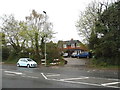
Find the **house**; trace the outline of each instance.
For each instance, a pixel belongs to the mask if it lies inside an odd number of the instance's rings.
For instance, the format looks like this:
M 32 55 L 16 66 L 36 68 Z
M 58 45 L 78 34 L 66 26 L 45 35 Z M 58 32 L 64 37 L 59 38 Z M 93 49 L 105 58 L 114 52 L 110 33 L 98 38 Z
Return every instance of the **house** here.
M 62 52 L 63 50 L 65 54 L 65 52 L 68 53 L 68 54 L 70 57 L 73 52 L 79 54 L 77 53 L 81 53 L 83 51 L 87 51 L 87 48 L 84 46 L 83 45 L 79 40 L 75 40 L 71 39 L 72 40 L 64 41 L 59 41 L 58 44 L 59 48 L 62 49 Z

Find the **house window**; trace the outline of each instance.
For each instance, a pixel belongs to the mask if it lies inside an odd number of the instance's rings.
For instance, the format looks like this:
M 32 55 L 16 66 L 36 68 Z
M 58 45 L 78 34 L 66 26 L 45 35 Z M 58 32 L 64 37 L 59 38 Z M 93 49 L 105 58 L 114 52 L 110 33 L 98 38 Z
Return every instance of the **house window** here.
M 70 45 L 72 46 L 70 47 L 75 48 L 75 45 L 73 44 Z
M 77 42 L 76 47 L 80 47 L 80 44 L 78 43 Z
M 65 45 L 64 43 L 63 48 L 67 48 L 66 43 Z

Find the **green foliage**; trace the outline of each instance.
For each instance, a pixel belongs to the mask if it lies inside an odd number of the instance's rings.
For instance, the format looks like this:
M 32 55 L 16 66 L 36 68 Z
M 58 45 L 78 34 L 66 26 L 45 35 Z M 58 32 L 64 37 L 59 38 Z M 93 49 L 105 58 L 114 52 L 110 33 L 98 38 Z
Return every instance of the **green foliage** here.
M 104 65 L 108 64 L 111 65 L 118 65 L 119 61 L 118 63 L 120 56 L 119 58 L 120 52 L 119 50 L 120 46 L 120 31 L 119 26 L 120 28 L 120 21 L 119 23 L 120 18 L 117 17 L 120 17 L 119 11 L 120 3 L 120 2 L 117 2 L 108 7 L 108 9 L 104 10 L 104 11 L 100 17 L 99 17 L 97 22 L 96 23 L 96 32 L 100 34 L 98 35 L 103 35 L 100 37 L 98 37 L 99 43 L 95 43 L 94 45 L 96 44 L 95 52 L 96 58 L 98 59 L 97 63 L 98 62 Z M 95 40 L 95 39 L 92 35 L 91 37 Z M 102 61 L 104 63 L 101 63 Z M 99 62 L 100 60 L 101 62 Z
M 94 27 L 95 29 L 94 25 L 96 21 L 98 18 L 98 11 L 100 11 L 100 6 L 98 2 L 94 1 L 90 3 L 85 9 L 85 11 L 81 12 L 79 18 L 79 19 L 76 24 L 77 29 L 80 36 L 82 36 L 82 38 L 84 38 L 83 42 L 86 43 L 90 42 L 89 41 L 89 39 L 91 35 L 91 32 L 92 34 L 95 30 Z
M 61 54 L 59 49 L 57 45 L 58 44 L 56 44 L 52 42 L 48 43 L 47 44 L 47 59 L 49 62 L 53 62 L 54 59 L 61 59 Z
M 6 59 L 5 63 L 16 64 L 16 63 L 20 57 L 19 56 L 14 49 L 13 51 L 11 51 L 9 56 L 7 60 Z
M 8 48 L 6 47 L 2 47 L 2 61 L 3 61 L 7 60 L 10 54 L 10 52 Z
M 96 34 L 93 32 L 91 34 L 91 38 L 90 36 L 89 41 L 88 47 L 92 50 L 94 50 L 99 42 L 99 39 L 98 39 Z
M 77 26 L 79 30 L 79 32 L 83 35 L 87 34 L 86 40 L 88 40 L 88 43 L 89 49 L 93 51 L 94 53 L 94 61 L 93 59 L 94 64 L 102 66 L 112 65 L 116 65 L 120 64 L 119 62 L 120 56 L 120 2 L 118 1 L 119 2 L 109 3 L 110 2 L 98 3 L 96 4 L 95 2 L 90 4 L 84 12 L 82 16 L 81 14 L 80 20 L 76 23 L 78 24 Z M 91 16 L 92 18 L 92 19 L 90 18 Z
M 0 45 L 2 46 L 6 46 L 5 34 L 2 32 L 0 32 Z
M 0 36 L 2 40 L 0 40 L 0 44 L 5 47 L 6 46 L 7 48 L 7 44 L 11 44 L 9 46 L 14 48 L 11 48 L 10 50 L 10 54 L 9 56 L 6 48 L 3 52 L 4 55 L 3 55 L 2 54 L 3 58 L 7 59 L 8 56 L 8 59 L 8 60 L 12 60 L 17 57 L 19 58 L 22 57 L 29 57 L 33 59 L 38 62 L 39 62 L 42 57 L 43 59 L 44 49 L 44 45 L 45 41 L 48 41 L 52 38 L 54 33 L 53 34 L 52 27 L 52 23 L 47 21 L 47 15 L 45 15 L 38 13 L 34 10 L 33 9 L 29 16 L 26 17 L 26 22 L 24 21 L 19 21 L 15 19 L 13 15 L 7 16 L 8 15 L 4 15 L 2 18 L 2 26 L 1 24 L 0 29 L 2 29 L 2 34 L 0 31 Z M 45 31 L 46 29 L 46 33 Z M 45 39 L 46 36 L 46 40 Z

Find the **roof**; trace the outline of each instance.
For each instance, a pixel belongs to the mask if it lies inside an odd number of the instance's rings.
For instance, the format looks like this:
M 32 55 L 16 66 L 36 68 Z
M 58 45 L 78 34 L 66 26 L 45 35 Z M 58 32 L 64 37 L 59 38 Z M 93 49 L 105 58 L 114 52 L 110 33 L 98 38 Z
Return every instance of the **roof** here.
M 64 43 L 68 45 L 78 43 L 82 43 L 78 40 L 75 40 L 71 39 L 72 40 L 64 41 Z

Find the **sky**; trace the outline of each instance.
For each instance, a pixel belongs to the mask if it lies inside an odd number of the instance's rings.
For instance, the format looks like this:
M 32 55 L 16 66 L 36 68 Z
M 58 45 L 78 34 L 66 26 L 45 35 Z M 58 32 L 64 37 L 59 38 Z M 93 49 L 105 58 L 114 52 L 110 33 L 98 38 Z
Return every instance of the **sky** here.
M 56 32 L 53 39 L 52 40 L 56 42 L 59 40 L 63 40 L 64 41 L 69 40 L 73 38 L 74 40 L 78 40 L 82 41 L 82 37 L 79 36 L 77 30 L 75 26 L 76 21 L 79 19 L 80 12 L 85 10 L 85 8 L 92 0 L 1 0 L 0 5 L 0 16 L 7 14 L 8 15 L 13 14 L 17 20 L 25 20 L 25 16 L 29 16 L 29 15 L 34 8 L 38 13 L 43 13 L 43 11 L 47 11 L 46 12 L 49 17 L 49 21 L 53 23 L 53 31 Z

